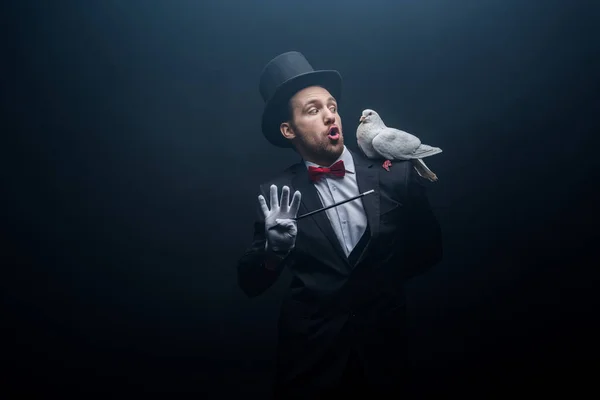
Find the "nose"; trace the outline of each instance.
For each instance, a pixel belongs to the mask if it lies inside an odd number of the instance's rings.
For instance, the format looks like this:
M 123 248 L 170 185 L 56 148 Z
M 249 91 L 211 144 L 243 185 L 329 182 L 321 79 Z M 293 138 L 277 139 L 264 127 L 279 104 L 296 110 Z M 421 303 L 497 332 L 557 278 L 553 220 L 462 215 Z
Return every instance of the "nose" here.
M 335 113 L 328 109 L 326 109 L 326 110 L 324 113 L 324 119 L 326 124 L 332 124 L 334 121 L 335 123 Z

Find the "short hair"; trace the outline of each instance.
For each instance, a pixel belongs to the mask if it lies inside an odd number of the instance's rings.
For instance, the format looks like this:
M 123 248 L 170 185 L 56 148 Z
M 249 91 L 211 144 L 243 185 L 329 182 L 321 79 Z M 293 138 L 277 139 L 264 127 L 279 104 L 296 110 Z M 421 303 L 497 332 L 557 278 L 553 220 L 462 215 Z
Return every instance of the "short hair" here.
M 277 112 L 280 116 L 279 120 L 280 119 L 279 123 L 281 124 L 285 122 L 289 123 L 292 127 L 293 128 L 295 128 L 294 123 L 294 110 L 292 100 L 293 99 L 289 99 L 287 102 L 283 103 L 279 106 L 279 110 Z
M 293 130 L 297 129 L 294 123 L 294 110 L 292 98 L 291 98 L 286 102 L 280 105 L 280 111 L 281 119 L 280 124 L 285 122 L 289 123 Z M 296 146 L 290 143 L 293 150 L 297 152 Z
M 294 113 L 293 101 L 291 97 L 287 102 L 286 105 L 285 116 L 286 114 L 286 121 L 293 125 Z

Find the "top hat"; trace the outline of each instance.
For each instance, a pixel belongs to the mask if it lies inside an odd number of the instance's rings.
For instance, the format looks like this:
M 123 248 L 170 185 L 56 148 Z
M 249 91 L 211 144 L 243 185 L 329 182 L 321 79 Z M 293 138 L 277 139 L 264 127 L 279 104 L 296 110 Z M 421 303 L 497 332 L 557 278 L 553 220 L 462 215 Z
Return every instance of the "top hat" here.
M 287 107 L 289 99 L 298 91 L 310 86 L 320 86 L 329 91 L 336 100 L 340 101 L 342 79 L 340 73 L 334 70 L 315 70 L 301 53 L 293 51 L 281 54 L 270 61 L 264 68 L 261 75 L 259 89 L 265 104 L 262 119 L 262 131 L 267 140 L 272 144 L 278 147 L 287 148 L 292 147 L 291 142 L 280 133 L 280 125 L 287 117 Z

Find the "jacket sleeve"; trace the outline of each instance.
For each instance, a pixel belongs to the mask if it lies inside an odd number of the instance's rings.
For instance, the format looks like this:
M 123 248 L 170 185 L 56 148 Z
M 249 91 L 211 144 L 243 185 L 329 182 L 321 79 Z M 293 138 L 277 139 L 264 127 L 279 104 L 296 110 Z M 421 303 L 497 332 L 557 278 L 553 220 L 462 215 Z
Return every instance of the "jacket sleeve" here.
M 253 240 L 251 245 L 245 251 L 238 261 L 237 266 L 237 275 L 238 285 L 248 297 L 254 297 L 260 295 L 273 285 L 280 275 L 288 258 L 286 257 L 282 258 L 266 250 L 266 238 L 264 224 L 264 216 L 256 195 L 256 214 L 254 224 Z M 268 197 L 263 194 L 267 200 Z
M 406 180 L 406 199 L 408 207 L 406 246 L 409 269 L 409 276 L 415 276 L 423 273 L 441 261 L 443 254 L 442 234 L 440 225 L 431 207 L 426 191 L 426 187 L 423 178 L 421 178 L 412 166 L 408 168 Z

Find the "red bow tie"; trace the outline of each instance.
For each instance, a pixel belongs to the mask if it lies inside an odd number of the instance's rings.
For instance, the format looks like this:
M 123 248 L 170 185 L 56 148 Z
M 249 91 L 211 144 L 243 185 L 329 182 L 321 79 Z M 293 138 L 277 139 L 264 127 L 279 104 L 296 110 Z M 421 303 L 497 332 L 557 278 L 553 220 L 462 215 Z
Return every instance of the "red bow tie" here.
M 318 181 L 322 177 L 326 174 L 330 174 L 339 177 L 343 177 L 345 174 L 345 169 L 343 161 L 339 160 L 330 167 L 317 167 L 309 166 L 308 171 L 310 180 L 314 182 Z

